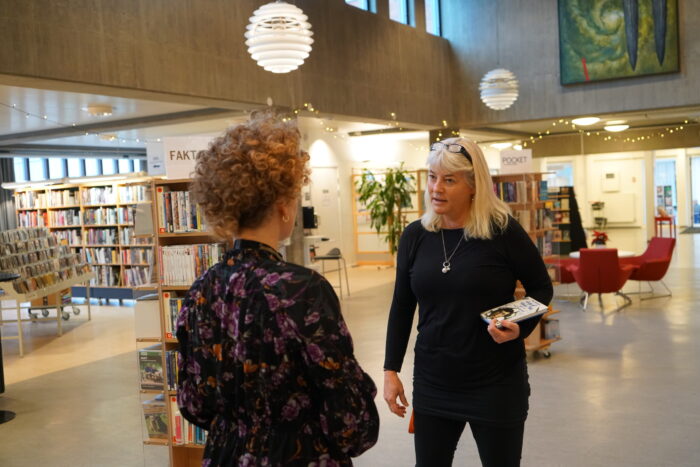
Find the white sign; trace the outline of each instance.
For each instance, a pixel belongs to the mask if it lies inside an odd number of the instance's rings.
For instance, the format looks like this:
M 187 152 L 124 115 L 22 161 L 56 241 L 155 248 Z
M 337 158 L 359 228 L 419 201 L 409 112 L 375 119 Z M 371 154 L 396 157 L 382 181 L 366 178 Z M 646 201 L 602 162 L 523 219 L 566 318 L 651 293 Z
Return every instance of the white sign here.
M 501 166 L 500 174 L 512 174 L 532 172 L 532 149 L 525 149 L 523 150 L 503 150 L 500 152 Z
M 179 137 L 163 138 L 161 143 L 149 143 L 147 148 L 148 168 L 148 175 L 161 175 L 165 174 L 168 179 L 190 179 L 194 170 L 198 153 L 202 150 L 207 149 L 209 143 L 214 137 L 202 136 L 192 136 L 190 137 Z

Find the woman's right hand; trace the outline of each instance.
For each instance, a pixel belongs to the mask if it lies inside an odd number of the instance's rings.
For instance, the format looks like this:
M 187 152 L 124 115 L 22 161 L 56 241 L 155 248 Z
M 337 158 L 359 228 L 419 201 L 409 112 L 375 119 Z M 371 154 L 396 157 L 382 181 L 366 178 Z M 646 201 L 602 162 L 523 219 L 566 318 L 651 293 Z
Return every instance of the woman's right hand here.
M 388 370 L 384 370 L 384 399 L 387 403 L 390 409 L 390 411 L 403 418 L 405 416 L 408 403 L 404 393 L 404 389 L 396 371 Z M 397 404 L 397 397 L 401 401 Z

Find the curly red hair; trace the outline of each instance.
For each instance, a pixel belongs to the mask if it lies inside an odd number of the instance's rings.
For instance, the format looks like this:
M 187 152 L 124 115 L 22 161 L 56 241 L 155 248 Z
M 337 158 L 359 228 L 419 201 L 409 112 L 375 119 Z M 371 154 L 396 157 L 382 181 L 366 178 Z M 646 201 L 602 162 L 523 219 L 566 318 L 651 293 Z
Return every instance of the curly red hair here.
M 283 121 L 268 113 L 252 117 L 248 122 L 230 128 L 221 136 L 212 141 L 207 149 L 199 152 L 193 179 L 190 185 L 190 194 L 203 210 L 208 226 L 222 238 L 231 238 L 244 228 L 256 228 L 262 223 L 275 203 L 289 201 L 299 195 L 302 185 L 308 183 L 309 173 L 307 166 L 309 155 L 300 148 L 301 135 L 294 121 Z

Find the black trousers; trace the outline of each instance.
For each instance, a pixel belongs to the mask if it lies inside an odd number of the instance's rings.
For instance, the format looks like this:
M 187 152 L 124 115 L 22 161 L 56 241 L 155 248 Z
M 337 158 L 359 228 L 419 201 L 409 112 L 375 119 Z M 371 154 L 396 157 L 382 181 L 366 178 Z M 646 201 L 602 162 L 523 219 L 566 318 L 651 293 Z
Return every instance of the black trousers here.
M 416 411 L 414 420 L 415 434 L 416 467 L 451 467 L 458 442 L 467 422 L 420 414 Z M 518 425 L 505 427 L 469 422 L 470 428 L 477 445 L 481 462 L 484 467 L 519 467 L 520 463 L 524 432 L 524 422 Z

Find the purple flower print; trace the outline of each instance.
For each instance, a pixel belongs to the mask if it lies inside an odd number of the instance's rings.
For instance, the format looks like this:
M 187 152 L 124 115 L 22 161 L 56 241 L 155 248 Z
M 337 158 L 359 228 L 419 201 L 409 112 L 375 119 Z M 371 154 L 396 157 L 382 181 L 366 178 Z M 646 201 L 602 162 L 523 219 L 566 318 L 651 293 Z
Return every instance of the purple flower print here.
M 261 277 L 267 275 L 268 273 L 268 271 L 262 268 L 256 268 L 254 272 L 257 277 Z
M 293 278 L 293 274 L 290 272 L 285 272 L 281 274 L 280 277 L 283 280 L 290 280 Z
M 264 286 L 274 286 L 280 279 L 280 275 L 277 273 L 271 273 L 269 274 L 268 274 L 262 279 L 261 284 Z
M 348 337 L 350 336 L 349 329 L 348 329 L 346 324 L 345 321 L 341 320 L 339 323 L 339 330 L 340 334 L 346 337 Z
M 285 340 L 281 338 L 274 338 L 274 345 L 275 353 L 278 355 L 283 355 L 285 352 L 286 348 L 285 344 Z
M 192 375 L 193 375 L 196 383 L 200 383 L 201 381 L 201 367 L 197 361 L 191 360 L 187 362 L 187 372 Z
M 283 419 L 290 421 L 296 419 L 298 416 L 300 411 L 300 407 L 296 400 L 292 396 L 285 405 L 282 409 L 281 413 Z
M 274 295 L 270 294 L 265 294 L 265 297 L 268 304 L 269 309 L 273 312 L 280 308 L 280 302 L 278 297 Z
M 281 299 L 280 304 L 281 307 L 284 308 L 288 308 L 292 306 L 296 303 L 295 300 L 291 299 Z
M 246 279 L 245 274 L 236 272 L 236 273 L 232 274 L 229 283 L 229 288 L 233 291 L 234 295 L 240 298 L 246 297 L 245 285 Z
M 324 354 L 320 347 L 317 345 L 312 343 L 307 346 L 307 352 L 309 356 L 314 363 L 318 363 L 324 359 Z
M 239 461 L 238 466 L 241 467 L 250 467 L 255 465 L 255 458 L 252 454 L 248 453 L 245 454 L 239 458 Z
M 211 465 L 212 460 L 208 458 L 203 458 L 202 463 L 202 467 L 210 467 Z
M 312 312 L 312 313 L 304 317 L 304 321 L 307 326 L 315 323 L 319 321 L 321 315 L 317 312 Z
M 284 313 L 279 313 L 275 315 L 277 324 L 279 328 L 282 337 L 292 339 L 297 337 L 297 330 L 296 323 Z

